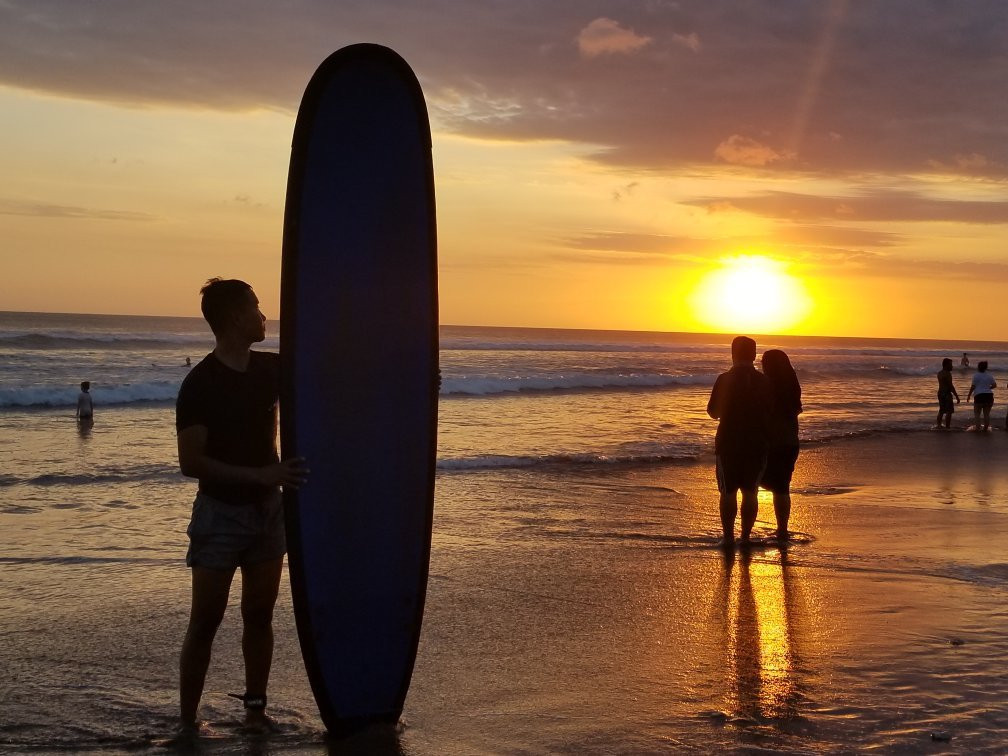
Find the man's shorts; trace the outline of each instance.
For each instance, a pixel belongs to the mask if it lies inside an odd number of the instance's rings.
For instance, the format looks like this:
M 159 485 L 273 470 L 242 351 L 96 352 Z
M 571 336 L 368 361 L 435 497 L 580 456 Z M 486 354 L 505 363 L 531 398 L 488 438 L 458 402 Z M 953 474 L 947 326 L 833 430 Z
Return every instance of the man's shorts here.
M 994 402 L 994 396 L 992 393 L 974 394 L 974 407 L 992 407 Z
M 796 461 L 799 454 L 799 446 L 773 447 L 768 451 L 767 462 L 760 484 L 765 489 L 772 491 L 785 492 L 789 489 Z
M 938 392 L 939 412 L 942 413 L 954 413 L 954 408 L 953 395 L 950 393 L 944 393 Z
M 252 565 L 280 558 L 286 553 L 284 520 L 280 490 L 262 503 L 239 505 L 222 502 L 199 492 L 194 502 L 191 521 L 186 531 L 191 541 L 186 557 L 187 566 L 232 571 L 238 567 Z
M 739 489 L 748 490 L 754 490 L 758 487 L 766 465 L 767 457 L 765 452 L 755 453 L 741 453 L 737 452 L 725 453 L 716 455 L 716 475 L 720 494 L 731 493 Z

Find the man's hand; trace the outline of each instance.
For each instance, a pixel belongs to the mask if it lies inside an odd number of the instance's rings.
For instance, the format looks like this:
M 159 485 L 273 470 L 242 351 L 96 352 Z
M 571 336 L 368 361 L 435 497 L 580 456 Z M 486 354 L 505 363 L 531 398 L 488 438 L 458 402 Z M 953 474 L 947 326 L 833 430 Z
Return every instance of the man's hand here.
M 271 487 L 281 485 L 295 490 L 307 481 L 307 477 L 310 472 L 306 466 L 306 460 L 301 457 L 287 459 L 277 463 L 260 468 L 259 472 L 262 485 Z

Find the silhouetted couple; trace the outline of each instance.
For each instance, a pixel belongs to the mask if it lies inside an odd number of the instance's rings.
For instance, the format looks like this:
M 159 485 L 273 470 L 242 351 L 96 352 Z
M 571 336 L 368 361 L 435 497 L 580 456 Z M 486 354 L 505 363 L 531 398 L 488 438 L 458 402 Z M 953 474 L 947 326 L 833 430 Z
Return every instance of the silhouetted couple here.
M 741 335 L 732 341 L 732 368 L 718 377 L 713 387 L 707 409 L 709 416 L 720 421 L 715 438 L 716 470 L 720 499 L 720 513 L 725 547 L 735 546 L 734 525 L 738 509 L 738 495 L 741 490 L 741 544 L 748 544 L 758 511 L 758 489 L 761 485 L 772 492 L 777 525 L 777 539 L 787 540 L 790 509 L 790 484 L 799 449 L 797 416 L 802 412 L 801 388 L 788 356 L 781 350 L 767 350 L 762 357 L 763 373 L 755 369 L 756 341 Z

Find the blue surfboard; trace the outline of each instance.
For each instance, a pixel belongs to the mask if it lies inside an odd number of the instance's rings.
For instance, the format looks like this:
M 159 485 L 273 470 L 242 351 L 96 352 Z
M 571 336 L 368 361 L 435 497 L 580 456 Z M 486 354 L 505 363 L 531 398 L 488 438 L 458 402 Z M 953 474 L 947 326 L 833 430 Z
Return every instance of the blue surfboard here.
M 330 732 L 343 733 L 374 722 L 395 722 L 401 715 L 417 652 L 427 583 L 432 528 L 438 384 L 438 330 L 435 208 L 429 122 L 421 88 L 409 65 L 391 49 L 365 43 L 340 49 L 321 64 L 304 92 L 294 131 L 284 223 L 280 327 L 281 387 L 281 445 L 284 456 L 304 456 L 312 473 L 302 489 L 284 491 L 289 571 L 299 639 L 309 679 L 324 722 Z

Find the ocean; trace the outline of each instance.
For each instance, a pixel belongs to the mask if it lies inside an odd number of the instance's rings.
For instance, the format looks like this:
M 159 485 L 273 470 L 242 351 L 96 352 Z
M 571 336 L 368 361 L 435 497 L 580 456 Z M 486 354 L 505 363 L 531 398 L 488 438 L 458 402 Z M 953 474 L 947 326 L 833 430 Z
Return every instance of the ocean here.
M 966 743 L 979 752 L 1008 734 L 1008 712 L 970 679 L 942 683 L 908 727 L 904 715 L 916 705 L 915 678 L 932 663 L 918 644 L 926 637 L 946 650 L 949 632 L 989 643 L 968 669 L 994 690 L 1006 688 L 984 665 L 1007 662 L 1001 606 L 1008 567 L 983 556 L 985 539 L 925 556 L 903 546 L 905 517 L 926 523 L 934 511 L 968 520 L 971 534 L 1008 533 L 1005 480 L 975 467 L 988 452 L 955 451 L 964 471 L 944 489 L 927 479 L 951 453 L 935 445 L 979 435 L 935 433 L 937 373 L 943 357 L 987 359 L 996 378 L 1008 371 L 1008 343 L 805 337 L 757 337 L 759 349 L 782 348 L 790 355 L 803 388 L 802 456 L 795 480 L 795 546 L 787 555 L 774 549 L 724 561 L 714 547 L 719 534 L 712 469 L 714 424 L 704 412 L 712 381 L 730 366 L 728 335 L 443 326 L 434 546 L 427 614 L 414 681 L 401 727 L 364 749 L 406 753 L 673 752 L 681 750 L 839 752 L 867 747 L 912 752 L 921 744 Z M 185 528 L 195 486 L 177 471 L 173 402 L 187 370 L 213 347 L 203 319 L 0 312 L 0 607 L 0 749 L 11 751 L 156 751 L 176 717 L 177 655 L 188 611 Z M 277 651 L 270 696 L 281 731 L 256 752 L 328 752 L 300 661 L 286 583 L 277 610 Z M 872 641 L 864 633 L 887 633 L 885 607 L 857 622 L 841 612 L 850 600 L 863 611 L 884 599 L 858 582 L 867 573 L 912 593 L 951 583 L 970 593 L 942 600 L 964 608 L 968 628 L 934 628 L 914 603 L 907 635 Z M 249 747 L 226 692 L 240 690 L 239 622 L 232 606 L 216 646 L 202 713 L 214 725 L 211 752 L 238 753 Z M 747 622 L 765 635 L 785 633 L 788 648 L 745 650 L 736 629 Z M 78 384 L 90 380 L 95 409 L 94 427 L 79 429 L 74 420 Z M 857 644 L 884 643 L 875 668 L 857 657 Z M 890 716 L 871 688 L 883 678 L 893 685 Z M 772 509 L 762 500 L 757 536 L 772 531 Z M 964 686 L 952 721 L 934 708 L 955 695 Z M 972 422 L 971 405 L 961 404 L 952 423 L 961 430 Z M 886 654 L 916 670 L 891 679 Z M 836 535 L 840 520 L 862 535 L 861 545 Z M 278 350 L 276 324 L 271 322 L 262 350 Z M 971 373 L 956 372 L 957 388 L 965 399 Z M 768 620 L 760 596 L 783 613 Z M 1003 426 L 1003 404 L 997 403 L 993 424 Z M 1000 444 L 1008 434 L 993 433 L 983 441 Z
M 450 471 L 554 465 L 605 465 L 697 459 L 710 452 L 711 422 L 704 409 L 714 378 L 730 366 L 727 336 L 689 334 L 443 326 L 441 330 L 442 406 L 439 423 L 438 469 Z M 79 382 L 89 380 L 99 419 L 94 433 L 102 434 L 111 422 L 128 425 L 171 411 L 188 357 L 194 365 L 213 347 L 212 337 L 203 319 L 26 313 L 0 313 L 0 413 L 5 429 L 21 433 L 34 425 L 58 422 L 74 412 Z M 815 443 L 857 434 L 921 430 L 936 411 L 936 375 L 943 357 L 958 358 L 966 350 L 974 362 L 987 358 L 992 374 L 1008 366 L 1008 343 L 797 337 L 761 338 L 760 349 L 781 348 L 789 353 L 806 395 L 801 439 Z M 142 475 L 171 475 L 175 463 L 159 446 L 143 459 Z M 271 323 L 262 350 L 278 351 L 276 324 Z M 7 471 L 18 482 L 33 481 L 32 471 Z M 960 393 L 965 397 L 970 373 L 958 374 Z M 54 463 L 61 467 L 66 461 L 31 459 L 31 465 Z M 170 446 L 174 446 L 170 422 L 165 421 Z

